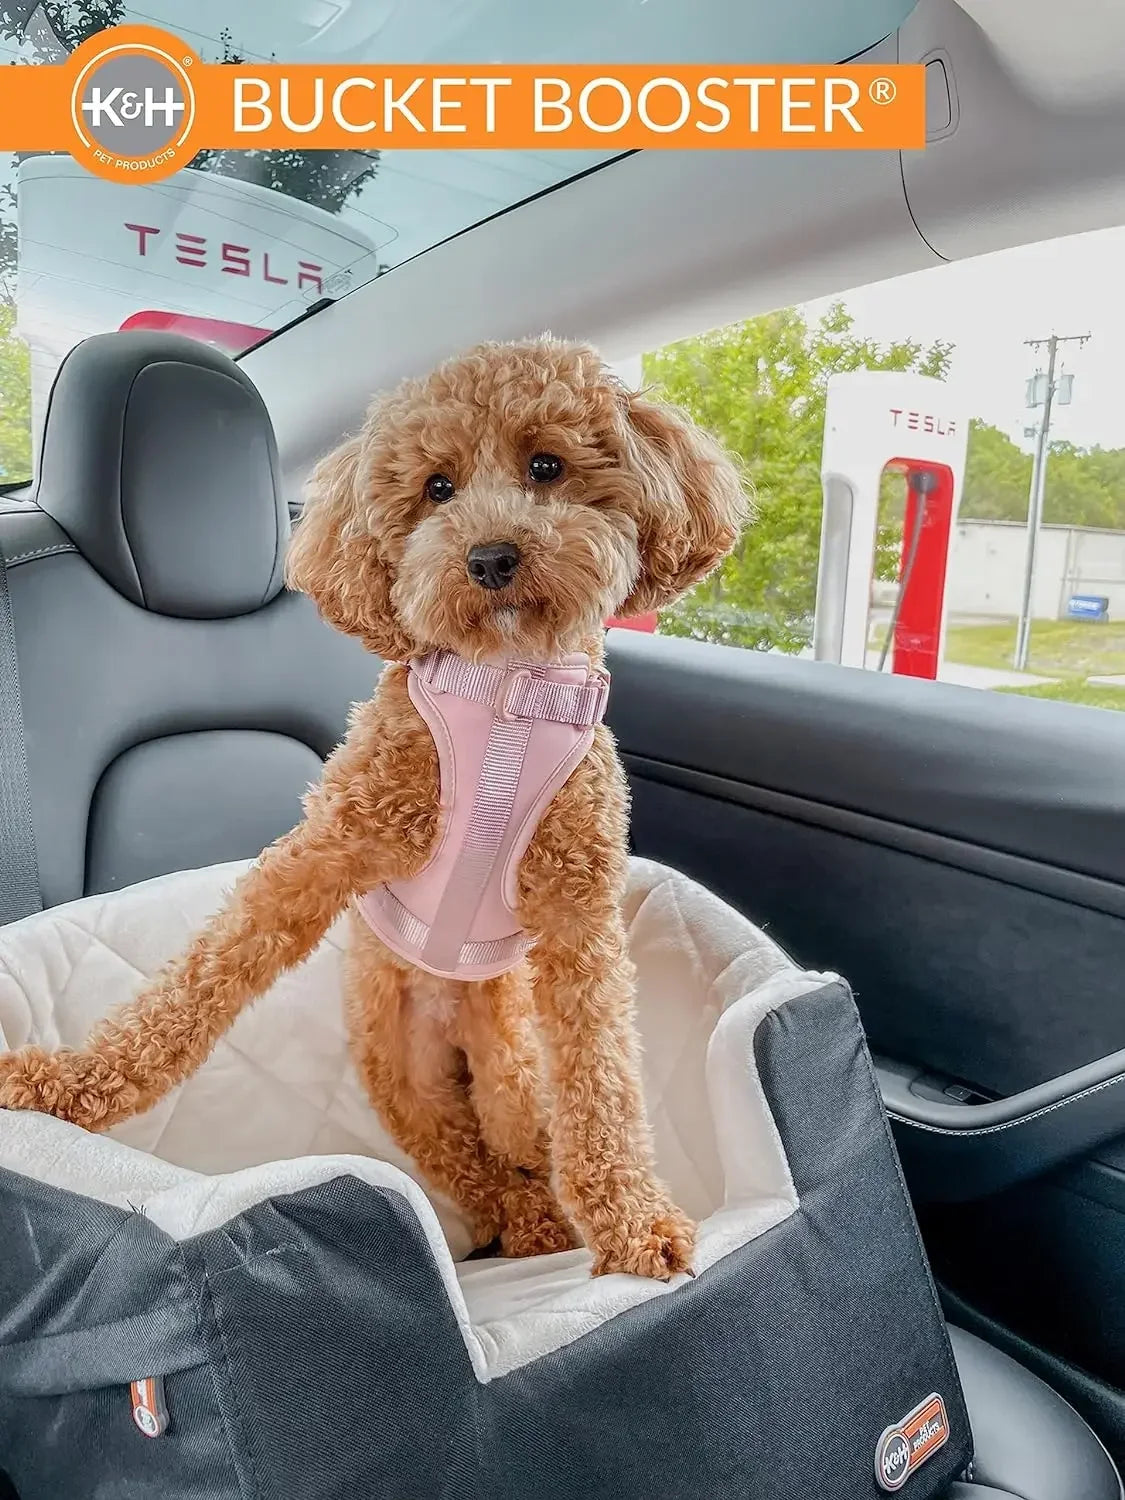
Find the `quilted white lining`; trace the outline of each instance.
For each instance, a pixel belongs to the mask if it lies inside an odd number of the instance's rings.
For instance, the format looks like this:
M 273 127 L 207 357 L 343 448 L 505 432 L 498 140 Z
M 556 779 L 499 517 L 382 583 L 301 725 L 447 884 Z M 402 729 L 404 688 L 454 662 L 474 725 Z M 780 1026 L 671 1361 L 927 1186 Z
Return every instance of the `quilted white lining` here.
M 218 1226 L 256 1202 L 350 1173 L 400 1193 L 419 1216 L 478 1377 L 486 1381 L 563 1346 L 618 1313 L 677 1288 L 626 1276 L 591 1278 L 586 1250 L 521 1262 L 463 1260 L 471 1246 L 466 1226 L 453 1205 L 432 1191 L 381 1128 L 350 1065 L 338 996 L 346 919 L 340 921 L 311 958 L 240 1018 L 203 1069 L 153 1110 L 102 1137 L 41 1116 L 0 1112 L 0 1165 L 57 1186 L 137 1209 L 178 1239 Z M 799 1202 L 756 1070 L 752 1045 L 758 1025 L 774 1008 L 835 978 L 802 972 L 763 934 L 695 883 L 650 861 L 633 861 L 627 911 L 631 951 L 639 969 L 638 1018 L 644 1044 L 645 1086 L 660 1170 L 680 1205 L 701 1221 L 697 1273 L 795 1212 Z M 123 891 L 77 902 L 0 929 L 0 1044 L 78 1045 L 104 1011 L 125 999 L 189 938 L 247 866 L 235 864 L 164 877 Z

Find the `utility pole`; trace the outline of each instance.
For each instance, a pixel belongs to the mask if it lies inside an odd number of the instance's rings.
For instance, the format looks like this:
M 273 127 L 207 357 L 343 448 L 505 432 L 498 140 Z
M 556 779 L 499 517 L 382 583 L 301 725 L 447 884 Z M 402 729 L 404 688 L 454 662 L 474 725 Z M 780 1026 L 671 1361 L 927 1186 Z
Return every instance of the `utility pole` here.
M 1066 336 L 1061 337 L 1052 333 L 1048 339 L 1033 339 L 1024 341 L 1028 346 L 1037 350 L 1045 346 L 1048 350 L 1048 363 L 1043 401 L 1043 416 L 1038 428 L 1029 496 L 1026 561 L 1020 616 L 1018 622 L 1013 664 L 1017 671 L 1026 671 L 1030 646 L 1035 560 L 1043 509 L 1051 416 L 1057 386 L 1056 379 L 1057 352 L 1060 345 L 1074 342 L 1082 346 L 1090 339 L 1090 334 Z M 1039 377 L 1033 377 L 1032 388 L 1036 383 Z M 1039 405 L 1037 399 L 1028 405 Z

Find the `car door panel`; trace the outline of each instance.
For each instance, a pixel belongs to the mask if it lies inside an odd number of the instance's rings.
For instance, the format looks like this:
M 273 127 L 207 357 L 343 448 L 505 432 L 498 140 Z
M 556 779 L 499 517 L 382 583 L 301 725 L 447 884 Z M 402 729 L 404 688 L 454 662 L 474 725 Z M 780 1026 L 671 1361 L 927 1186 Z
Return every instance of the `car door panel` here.
M 1125 1047 L 1125 1013 L 1110 977 L 1125 946 L 1125 918 L 957 867 L 936 858 L 872 842 L 860 833 L 814 826 L 815 808 L 805 801 L 798 817 L 747 805 L 752 794 L 727 778 L 712 777 L 702 784 L 623 749 L 633 785 L 635 841 L 640 852 L 675 863 L 713 886 L 726 898 L 764 923 L 802 962 L 842 971 L 857 991 L 872 1046 L 892 1057 L 919 1062 L 994 1096 L 1015 1094 Z
M 1125 1435 L 1125 1274 L 1125 1014 L 1120 980 L 1125 954 L 1125 716 L 680 640 L 610 632 L 611 720 L 632 783 L 634 849 L 684 868 L 759 922 L 803 963 L 841 972 L 854 987 L 935 1269 L 948 1293 L 1050 1353 L 1112 1429 Z
M 1125 723 L 1119 715 L 907 678 L 633 632 L 613 631 L 608 640 L 614 679 L 611 719 L 624 749 L 666 764 L 706 771 L 733 781 L 807 799 L 822 809 L 859 812 L 899 827 L 933 834 L 1125 886 L 1125 801 L 1121 797 L 1121 767 L 1125 753 Z
M 1116 807 L 1125 755 L 1125 724 L 1119 716 L 680 641 L 611 633 L 612 721 L 632 782 L 637 850 L 675 861 L 764 922 L 804 961 L 843 971 L 857 992 L 873 1048 L 895 1059 L 920 1064 L 993 1097 L 1017 1094 L 1125 1049 L 1125 1007 L 1119 1003 L 1116 978 L 1125 949 L 1125 799 Z M 1040 723 L 1039 708 L 1064 708 Z

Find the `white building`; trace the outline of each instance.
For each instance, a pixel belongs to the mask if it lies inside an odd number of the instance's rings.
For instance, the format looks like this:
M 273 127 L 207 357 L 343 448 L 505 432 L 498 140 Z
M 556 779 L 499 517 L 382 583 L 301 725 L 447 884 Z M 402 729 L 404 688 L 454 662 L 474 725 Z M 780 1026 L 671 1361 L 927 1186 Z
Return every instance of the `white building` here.
M 1042 526 L 1037 546 L 1032 609 L 1035 619 L 1066 618 L 1069 599 L 1076 594 L 1107 597 L 1110 619 L 1125 619 L 1125 532 L 1053 525 Z M 950 616 L 1017 617 L 1020 611 L 1026 562 L 1027 528 L 1022 522 L 962 520 L 955 524 L 947 582 L 947 603 Z

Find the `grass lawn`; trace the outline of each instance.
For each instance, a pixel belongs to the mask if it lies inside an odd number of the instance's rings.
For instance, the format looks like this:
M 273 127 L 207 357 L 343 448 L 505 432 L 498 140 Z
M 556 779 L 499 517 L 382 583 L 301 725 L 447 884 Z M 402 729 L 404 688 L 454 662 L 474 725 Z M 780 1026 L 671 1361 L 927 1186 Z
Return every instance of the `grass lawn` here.
M 1022 696 L 1048 699 L 1125 712 L 1125 688 L 1117 688 L 1090 683 L 1081 678 L 1066 680 L 1024 688 L 1000 688 L 995 691 Z
M 1037 675 L 1062 677 L 1081 680 L 1088 676 L 1125 673 L 1125 624 L 1061 620 L 1033 622 L 1028 670 Z M 1017 625 L 1015 620 L 979 625 L 950 624 L 947 631 L 945 657 L 952 663 L 1011 671 Z M 1049 692 L 1030 689 L 1038 696 L 1054 696 Z M 1094 687 L 1091 692 L 1100 693 L 1116 691 Z
M 1125 623 L 1100 624 L 1067 620 L 1033 622 L 1028 671 L 1033 675 L 1062 679 L 1037 686 L 996 688 L 996 691 L 1125 712 L 1125 687 L 1104 686 L 1086 681 L 1089 676 L 1125 674 Z M 950 663 L 1011 672 L 1017 623 L 1012 619 L 983 624 L 950 624 L 947 630 L 945 656 Z M 871 632 L 871 649 L 878 650 L 885 636 L 885 626 L 880 625 Z

